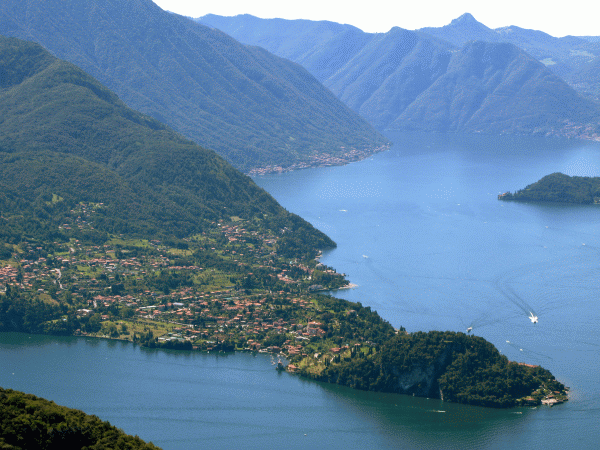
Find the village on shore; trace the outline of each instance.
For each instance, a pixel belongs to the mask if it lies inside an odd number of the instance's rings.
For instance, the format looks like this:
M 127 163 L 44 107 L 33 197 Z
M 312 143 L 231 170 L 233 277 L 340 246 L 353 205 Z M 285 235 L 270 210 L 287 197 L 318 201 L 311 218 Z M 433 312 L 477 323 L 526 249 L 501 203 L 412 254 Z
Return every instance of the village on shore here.
M 374 154 L 388 150 L 390 146 L 388 143 L 374 148 L 360 149 L 348 149 L 342 146 L 340 149 L 341 153 L 334 155 L 322 152 L 309 156 L 306 160 L 287 166 L 275 165 L 271 165 L 264 167 L 252 169 L 248 174 L 251 176 L 265 175 L 275 173 L 282 173 L 295 170 L 319 167 L 344 165 L 353 162 L 359 161 L 368 158 Z
M 45 332 L 127 340 L 151 347 L 212 351 L 253 351 L 274 353 L 288 361 L 314 352 L 340 354 L 358 344 L 366 350 L 374 345 L 363 331 L 368 324 L 361 317 L 372 320 L 376 313 L 360 305 L 322 295 L 322 291 L 352 287 L 343 275 L 319 262 L 319 256 L 311 261 L 288 260 L 277 254 L 277 236 L 248 228 L 240 218 L 228 222 L 215 222 L 210 230 L 174 245 L 158 241 L 113 239 L 109 244 L 89 245 L 74 239 L 67 243 L 54 242 L 51 249 L 32 242 L 16 246 L 12 258 L 0 267 L 0 287 L 55 307 L 60 313 L 45 324 Z M 60 226 L 68 231 L 93 229 L 93 213 L 103 205 L 82 204 L 75 211 L 77 218 Z M 207 268 L 197 265 L 198 251 L 207 262 Z

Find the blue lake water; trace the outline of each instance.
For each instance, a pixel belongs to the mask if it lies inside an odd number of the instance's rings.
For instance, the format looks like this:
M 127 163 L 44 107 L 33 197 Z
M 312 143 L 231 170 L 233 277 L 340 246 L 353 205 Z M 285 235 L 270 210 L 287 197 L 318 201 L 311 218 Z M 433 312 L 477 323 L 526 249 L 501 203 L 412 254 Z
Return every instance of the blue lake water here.
M 337 249 L 327 252 L 321 260 L 341 272 L 360 287 L 335 294 L 370 306 L 397 327 L 402 325 L 409 331 L 438 329 L 464 331 L 471 325 L 474 333 L 488 339 L 512 360 L 543 365 L 571 388 L 571 401 L 558 407 L 499 411 L 444 403 L 434 400 L 361 392 L 275 373 L 269 359 L 245 354 L 222 356 L 146 350 L 127 343 L 0 333 L 0 385 L 33 393 L 98 416 L 165 449 L 222 448 L 416 448 L 448 449 L 483 448 L 596 448 L 600 434 L 600 304 L 600 206 L 521 204 L 497 201 L 498 192 L 518 190 L 552 172 L 594 176 L 600 175 L 600 144 L 540 138 L 402 134 L 388 134 L 395 144 L 390 150 L 349 166 L 314 169 L 256 178 L 284 207 L 308 220 L 339 243 Z M 528 320 L 530 311 L 540 318 L 536 325 Z

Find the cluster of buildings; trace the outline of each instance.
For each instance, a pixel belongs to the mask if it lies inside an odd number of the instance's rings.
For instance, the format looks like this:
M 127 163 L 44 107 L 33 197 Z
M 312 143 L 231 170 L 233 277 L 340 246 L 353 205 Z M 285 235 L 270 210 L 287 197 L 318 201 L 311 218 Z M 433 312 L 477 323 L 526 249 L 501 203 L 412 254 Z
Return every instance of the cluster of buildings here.
M 157 241 L 145 242 L 151 251 L 146 253 L 143 248 L 129 256 L 130 251 L 117 245 L 85 245 L 75 239 L 67 243 L 54 242 L 51 250 L 40 247 L 21 245 L 20 259 L 0 268 L 0 285 L 10 284 L 36 295 L 44 295 L 46 300 L 67 300 L 72 307 L 70 314 L 83 319 L 99 314 L 103 321 L 116 321 L 169 324 L 160 330 L 178 328 L 178 332 L 159 336 L 164 340 L 186 340 L 207 349 L 225 340 L 243 344 L 247 350 L 285 352 L 291 356 L 301 354 L 304 343 L 327 335 L 327 326 L 313 319 L 316 310 L 309 298 L 283 290 L 261 291 L 236 290 L 230 286 L 208 291 L 205 285 L 193 284 L 157 292 L 150 282 L 157 274 L 192 273 L 194 277 L 207 272 L 200 266 L 177 263 L 186 260 L 187 249 L 171 249 Z M 241 220 L 225 223 L 214 223 L 215 227 L 199 236 L 201 246 L 193 245 L 196 250 L 211 252 L 223 259 L 267 271 L 276 280 L 280 281 L 278 289 L 302 279 L 309 280 L 313 269 L 296 261 L 281 260 L 276 253 L 277 237 L 269 232 L 264 233 L 247 229 Z M 81 204 L 79 209 L 71 211 L 76 215 L 75 224 L 88 224 L 87 217 L 93 208 Z M 224 236 L 227 245 L 216 245 Z M 239 272 L 247 276 L 253 275 L 251 270 Z M 277 344 L 269 343 L 276 336 L 286 335 L 276 339 Z M 117 284 L 122 286 L 119 290 L 113 289 Z M 324 272 L 329 269 L 319 265 Z
M 343 146 L 340 147 L 341 153 L 334 155 L 321 153 L 309 156 L 307 160 L 296 163 L 286 167 L 271 165 L 265 167 L 252 169 L 248 175 L 255 176 L 273 173 L 281 173 L 289 171 L 314 167 L 333 166 L 343 165 L 352 162 L 361 160 L 367 158 L 373 154 L 389 149 L 389 145 L 383 145 L 378 147 L 366 149 L 354 149 L 356 148 L 347 149 Z

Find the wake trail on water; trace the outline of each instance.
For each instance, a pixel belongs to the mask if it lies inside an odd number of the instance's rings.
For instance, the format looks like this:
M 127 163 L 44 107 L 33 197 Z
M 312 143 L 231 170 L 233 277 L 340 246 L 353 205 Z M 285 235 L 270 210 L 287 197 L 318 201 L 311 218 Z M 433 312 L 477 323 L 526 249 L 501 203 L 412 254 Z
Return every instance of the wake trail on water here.
M 506 342 L 509 346 L 518 351 L 528 356 L 535 355 L 535 356 L 549 360 L 553 360 L 554 358 L 546 354 L 539 352 L 534 351 L 525 347 L 518 345 L 517 344 L 507 340 Z
M 498 315 L 495 311 L 491 311 L 485 312 L 469 322 L 467 327 L 464 328 L 468 329 L 475 330 L 507 321 L 521 316 L 521 313 L 516 313 L 504 315 Z
M 521 309 L 529 316 L 534 315 L 532 316 L 537 316 L 532 306 L 516 293 L 512 288 L 507 286 L 506 291 L 502 291 L 505 296 Z M 508 296 L 507 294 L 508 291 Z
M 451 276 L 454 274 L 418 273 L 406 273 L 397 272 L 390 274 L 368 253 L 361 256 L 357 262 L 364 267 L 386 292 L 382 293 L 380 303 L 388 309 L 404 313 L 435 317 L 445 317 L 462 324 L 465 331 L 471 331 L 513 320 L 524 315 L 533 323 L 537 322 L 538 313 L 543 314 L 564 308 L 566 299 L 584 296 L 597 290 L 600 284 L 587 281 L 570 275 L 584 273 L 589 274 L 590 280 L 595 279 L 600 272 L 600 264 L 595 256 L 600 255 L 600 248 L 593 245 L 581 246 L 581 250 L 576 257 L 564 259 L 553 257 L 521 266 L 498 275 L 490 279 L 480 278 L 467 273 L 463 276 Z M 514 308 L 506 308 L 507 303 Z
M 365 254 L 361 258 L 361 262 L 381 286 L 385 286 L 388 291 L 387 297 L 394 302 L 393 309 L 401 312 L 425 316 L 448 317 L 470 325 L 464 327 L 465 332 L 468 328 L 472 330 L 493 325 L 511 320 L 520 316 L 522 314 L 508 311 L 497 311 L 498 299 L 478 291 L 484 286 L 487 291 L 493 283 L 488 280 L 483 280 L 470 276 L 444 276 L 424 274 L 398 274 L 392 277 L 386 274 L 384 269 L 380 268 L 374 259 Z M 410 295 L 410 291 L 402 281 L 403 279 L 416 280 L 421 280 L 427 284 L 423 289 L 418 289 L 418 295 L 429 295 L 439 299 L 445 303 L 437 302 L 437 306 L 433 308 L 418 302 L 416 297 L 408 299 L 405 294 Z M 517 305 L 528 317 L 535 314 L 534 309 L 513 290 L 500 287 L 500 282 L 498 280 L 496 290 L 503 292 L 503 298 L 507 298 Z M 462 303 L 466 309 L 474 305 L 479 313 L 473 320 L 463 320 L 467 316 L 464 312 L 457 314 L 455 306 Z M 469 285 L 471 292 L 468 296 L 462 294 L 465 284 Z M 477 300 L 475 305 L 471 302 L 469 296 Z M 426 283 L 429 281 L 439 281 L 439 283 Z M 477 289 L 475 285 L 481 285 Z M 426 297 L 422 297 L 425 302 Z
M 565 258 L 549 258 L 539 262 L 526 265 L 512 271 L 497 276 L 492 283 L 495 290 L 505 299 L 509 300 L 511 304 L 524 313 L 533 321 L 533 317 L 538 317 L 538 311 L 543 313 L 564 308 L 570 298 L 585 298 L 595 294 L 600 286 L 597 281 L 600 274 L 600 265 L 599 260 L 600 248 L 593 245 L 576 245 L 579 249 L 578 254 Z M 526 297 L 520 294 L 523 289 L 529 291 Z M 534 308 L 533 304 L 540 305 L 539 309 Z

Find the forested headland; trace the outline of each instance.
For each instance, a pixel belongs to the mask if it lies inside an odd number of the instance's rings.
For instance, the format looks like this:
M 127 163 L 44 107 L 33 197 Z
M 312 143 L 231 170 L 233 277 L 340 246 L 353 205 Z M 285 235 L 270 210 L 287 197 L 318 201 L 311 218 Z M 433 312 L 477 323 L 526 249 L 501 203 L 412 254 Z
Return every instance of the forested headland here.
M 498 200 L 517 201 L 546 202 L 556 202 L 582 204 L 593 204 L 600 203 L 600 177 L 569 176 L 561 173 L 553 173 L 526 187 L 513 193 L 507 192 L 498 196 Z
M 375 347 L 361 345 L 297 359 L 297 370 L 304 375 L 317 380 L 336 383 L 359 389 L 412 395 L 440 399 L 451 402 L 499 408 L 540 404 L 543 399 L 555 399 L 556 403 L 567 400 L 566 386 L 556 380 L 549 371 L 540 367 L 510 361 L 490 343 L 479 337 L 462 333 L 432 331 L 411 333 L 400 332 Z

